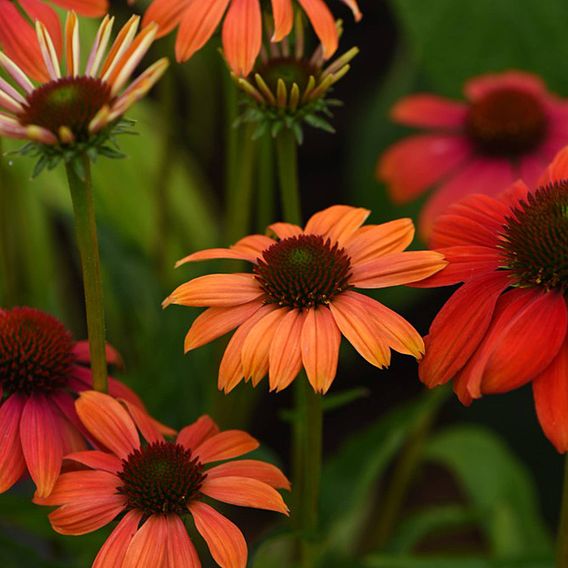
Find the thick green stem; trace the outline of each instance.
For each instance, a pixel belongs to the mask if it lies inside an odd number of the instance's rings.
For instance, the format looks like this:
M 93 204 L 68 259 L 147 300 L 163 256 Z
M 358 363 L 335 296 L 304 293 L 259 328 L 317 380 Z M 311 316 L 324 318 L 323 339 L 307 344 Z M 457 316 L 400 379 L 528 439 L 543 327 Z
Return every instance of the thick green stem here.
M 563 490 L 560 517 L 558 526 L 557 543 L 556 568 L 568 568 L 568 453 L 565 461 L 563 485 Z
M 274 161 L 272 139 L 267 133 L 259 142 L 258 179 L 256 227 L 258 232 L 262 234 L 268 225 L 274 221 L 275 202 L 274 171 Z
M 278 162 L 278 174 L 281 191 L 281 199 L 284 218 L 286 222 L 300 225 L 302 221 L 300 194 L 299 192 L 298 179 L 297 144 L 294 134 L 290 129 L 283 129 L 276 139 L 276 146 Z
M 66 165 L 67 176 L 74 210 L 77 240 L 81 260 L 87 323 L 93 381 L 93 389 L 106 393 L 108 389 L 107 368 L 105 346 L 105 322 L 100 261 L 89 158 L 84 155 L 77 159 L 81 161 L 79 169 L 71 163 Z M 77 169 L 82 172 L 82 176 L 78 175 Z

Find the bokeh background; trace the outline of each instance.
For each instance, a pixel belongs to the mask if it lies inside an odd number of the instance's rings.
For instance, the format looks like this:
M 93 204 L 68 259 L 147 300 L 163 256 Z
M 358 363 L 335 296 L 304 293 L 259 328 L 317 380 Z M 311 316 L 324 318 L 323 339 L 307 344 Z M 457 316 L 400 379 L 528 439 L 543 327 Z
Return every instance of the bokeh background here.
M 322 492 L 323 534 L 329 556 L 324 566 L 385 568 L 542 568 L 552 566 L 551 540 L 559 508 L 562 461 L 542 434 L 536 420 L 529 387 L 504 396 L 487 397 L 464 409 L 452 396 L 428 395 L 418 381 L 415 361 L 395 354 L 390 370 L 376 371 L 344 344 L 338 376 L 327 399 L 325 422 L 325 466 Z M 109 340 L 123 355 L 127 368 L 117 374 L 140 394 L 156 417 L 178 429 L 207 411 L 227 427 L 246 427 L 263 442 L 263 456 L 289 471 L 290 394 L 270 395 L 264 382 L 255 390 L 244 384 L 226 398 L 216 392 L 216 374 L 223 347 L 223 339 L 184 356 L 182 339 L 198 311 L 174 306 L 162 311 L 160 303 L 175 286 L 204 272 L 232 267 L 218 262 L 172 269 L 175 260 L 197 249 L 227 244 L 226 177 L 227 104 L 223 92 L 231 87 L 216 39 L 185 65 L 172 65 L 167 77 L 129 117 L 137 119 L 139 136 L 123 138 L 120 145 L 128 157 L 118 161 L 101 159 L 94 168 L 99 235 L 101 243 Z M 357 25 L 339 2 L 329 2 L 344 20 L 343 51 L 356 44 L 362 51 L 333 94 L 344 102 L 333 122 L 337 134 L 306 128 L 300 163 L 304 217 L 335 202 L 367 207 L 373 211 L 371 223 L 417 215 L 421 203 L 396 208 L 373 175 L 379 154 L 407 131 L 390 123 L 387 111 L 399 97 L 421 89 L 459 98 L 464 80 L 475 74 L 517 68 L 541 74 L 552 91 L 568 97 L 568 2 L 556 0 L 361 0 L 364 19 Z M 11 156 L 4 160 L 0 209 L 0 237 L 8 241 L 11 254 L 0 263 L 0 305 L 32 305 L 60 317 L 79 339 L 86 337 L 78 255 L 75 245 L 70 202 L 62 169 L 30 179 L 32 164 L 27 158 Z M 9 494 L 0 495 L 0 566 L 87 567 L 107 533 L 62 539 L 51 532 L 44 510 L 29 504 L 31 485 L 24 482 Z M 243 526 L 253 552 L 249 565 L 259 568 L 286 566 L 287 534 L 272 514 L 229 509 L 227 514 Z M 377 550 L 376 522 L 401 449 L 416 443 L 421 458 L 412 469 L 412 484 L 395 527 Z M 424 332 L 452 290 L 401 289 L 375 295 Z M 171 37 L 155 44 L 148 61 L 174 52 Z M 113 3 L 113 11 L 124 21 L 132 11 L 122 0 Z M 431 428 L 424 428 L 423 417 L 437 403 L 440 407 Z M 251 217 L 249 232 L 262 230 Z M 94 30 L 94 23 L 82 21 L 82 28 Z M 417 442 L 416 431 L 429 434 Z

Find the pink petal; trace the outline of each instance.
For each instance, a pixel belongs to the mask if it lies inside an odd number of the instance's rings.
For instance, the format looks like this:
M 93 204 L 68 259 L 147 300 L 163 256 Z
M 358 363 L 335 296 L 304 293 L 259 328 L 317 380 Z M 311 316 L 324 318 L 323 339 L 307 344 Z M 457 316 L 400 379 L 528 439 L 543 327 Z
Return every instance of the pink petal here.
M 396 122 L 410 126 L 429 128 L 452 129 L 456 130 L 464 127 L 468 108 L 464 103 L 453 101 L 449 99 L 429 94 L 415 94 L 404 98 L 397 102 L 391 111 L 391 118 Z
M 546 87 L 542 79 L 536 75 L 526 72 L 515 70 L 492 74 L 486 74 L 470 79 L 466 84 L 464 88 L 464 93 L 469 100 L 476 100 L 496 90 L 500 90 L 504 88 L 510 88 L 522 90 L 532 94 L 540 98 L 546 94 Z

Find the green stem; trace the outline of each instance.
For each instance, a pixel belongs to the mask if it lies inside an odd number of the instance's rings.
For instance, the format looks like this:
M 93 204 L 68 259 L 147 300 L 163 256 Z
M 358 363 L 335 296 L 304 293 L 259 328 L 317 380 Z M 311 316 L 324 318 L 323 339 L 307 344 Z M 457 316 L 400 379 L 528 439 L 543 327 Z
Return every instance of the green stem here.
M 568 453 L 565 459 L 563 486 L 563 488 L 560 517 L 558 528 L 557 541 L 557 545 L 556 568 L 568 568 Z
M 293 132 L 285 127 L 280 133 L 276 139 L 276 147 L 278 162 L 278 174 L 281 191 L 281 199 L 284 218 L 286 222 L 300 225 L 302 221 L 301 206 L 298 179 L 297 142 Z
M 93 381 L 93 389 L 106 393 L 108 389 L 107 368 L 105 346 L 105 323 L 100 260 L 96 226 L 93 192 L 89 158 L 85 155 L 81 155 L 80 164 L 66 163 L 66 170 L 74 211 L 78 247 L 80 252 L 86 310 L 86 314 Z M 81 171 L 81 177 L 77 170 Z
M 267 133 L 259 142 L 258 177 L 258 190 L 256 224 L 257 230 L 261 235 L 265 231 L 267 226 L 274 221 L 274 212 L 275 208 L 274 193 L 274 160 L 272 138 Z

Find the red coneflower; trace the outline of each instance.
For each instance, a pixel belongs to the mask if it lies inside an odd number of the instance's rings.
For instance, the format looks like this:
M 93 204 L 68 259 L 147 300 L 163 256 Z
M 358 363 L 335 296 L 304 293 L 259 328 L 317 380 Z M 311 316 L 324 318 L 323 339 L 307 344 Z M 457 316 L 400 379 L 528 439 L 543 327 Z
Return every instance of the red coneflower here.
M 287 514 L 288 510 L 277 489 L 289 489 L 289 482 L 279 469 L 265 462 L 254 460 L 233 460 L 259 447 L 258 442 L 244 431 L 231 430 L 222 432 L 210 418 L 205 416 L 180 431 L 175 442 L 165 440 L 144 415 L 137 416 L 111 397 L 94 391 L 82 393 L 76 404 L 77 412 L 86 428 L 109 452 L 91 451 L 74 453 L 65 458 L 90 468 L 61 474 L 49 498 L 35 498 L 37 504 L 60 506 L 48 516 L 55 531 L 69 535 L 80 535 L 94 531 L 106 525 L 119 515 L 124 515 L 99 552 L 93 564 L 93 568 L 136 568 L 140 567 L 197 568 L 201 565 L 183 521 L 191 516 L 198 531 L 205 540 L 214 559 L 222 568 L 245 568 L 247 561 L 247 546 L 241 531 L 230 521 L 202 499 L 207 497 L 226 503 L 275 511 Z M 209 467 L 213 462 L 224 461 L 219 465 Z M 140 441 L 139 430 L 145 441 Z
M 226 59 L 234 72 L 241 77 L 250 73 L 261 49 L 262 37 L 262 20 L 260 0 L 180 0 L 176 2 L 169 0 L 154 0 L 145 14 L 144 23 L 156 22 L 160 26 L 159 37 L 168 34 L 179 25 L 179 29 L 176 42 L 176 57 L 179 62 L 186 61 L 197 51 L 205 45 L 225 16 L 222 33 L 223 47 Z M 334 18 L 324 0 L 298 0 L 311 22 L 323 46 L 324 56 L 328 59 L 338 48 L 338 34 Z M 280 41 L 289 34 L 292 29 L 294 17 L 293 0 L 271 0 L 274 18 L 274 33 L 271 41 Z M 362 17 L 355 0 L 341 0 L 350 7 L 357 21 Z
M 57 14 L 47 1 L 39 0 L 0 0 L 0 48 L 31 77 L 38 81 L 47 81 L 49 77 L 47 69 L 43 63 L 41 52 L 33 26 L 36 20 L 42 21 L 49 31 L 56 51 L 60 54 L 62 46 L 62 37 Z M 52 0 L 53 3 L 67 9 L 74 10 L 82 16 L 99 17 L 106 13 L 108 6 L 107 0 Z
M 275 223 L 268 228 L 277 238 L 260 235 L 247 236 L 228 249 L 212 249 L 194 253 L 178 263 L 218 258 L 242 259 L 254 264 L 252 273 L 206 275 L 181 285 L 164 302 L 164 306 L 175 304 L 209 308 L 193 322 L 185 341 L 186 351 L 196 348 L 238 327 L 227 347 L 219 371 L 219 388 L 229 392 L 244 378 L 256 384 L 268 373 L 271 390 L 281 391 L 291 383 L 303 367 L 314 390 L 323 394 L 329 389 L 336 373 L 341 335 L 345 336 L 365 359 L 380 369 L 390 364 L 390 348 L 420 358 L 423 352 L 423 342 L 416 330 L 400 316 L 375 300 L 357 292 L 353 288 L 373 289 L 411 283 L 427 277 L 442 269 L 447 264 L 441 254 L 428 251 L 403 252 L 413 239 L 414 229 L 411 219 L 403 219 L 379 225 L 361 226 L 371 212 L 365 209 L 336 205 L 313 215 L 304 228 L 286 223 Z
M 435 286 L 464 283 L 453 295 L 434 320 L 426 340 L 426 354 L 419 367 L 421 378 L 430 388 L 453 380 L 456 393 L 465 405 L 485 394 L 504 393 L 532 381 L 537 413 L 544 432 L 560 452 L 568 451 L 568 353 L 566 293 L 568 289 L 568 215 L 568 147 L 559 153 L 533 192 L 522 182 L 518 182 L 499 197 L 472 195 L 453 205 L 434 223 L 431 246 L 445 255 L 449 263 L 445 270 L 422 282 L 417 286 Z
M 84 428 L 80 424 L 73 405 L 74 396 L 81 391 L 92 388 L 92 379 L 89 365 L 89 351 L 87 342 L 75 342 L 64 326 L 52 316 L 32 308 L 21 307 L 0 311 L 0 432 L 0 492 L 7 491 L 27 470 L 36 484 L 38 495 L 49 495 L 59 473 L 64 454 L 86 448 Z M 143 403 L 128 387 L 110 377 L 108 390 L 114 395 L 143 410 Z M 106 356 L 110 363 L 119 363 L 118 354 L 109 347 Z
M 377 169 L 377 176 L 387 183 L 392 199 L 399 203 L 411 201 L 431 186 L 438 186 L 421 213 L 420 231 L 427 236 L 435 218 L 452 203 L 471 193 L 483 193 L 495 196 L 519 177 L 532 186 L 551 159 L 568 142 L 568 102 L 549 93 L 541 79 L 533 74 L 515 71 L 477 77 L 467 82 L 464 89 L 467 102 L 463 103 L 430 94 L 413 95 L 400 100 L 392 110 L 392 118 L 401 124 L 427 129 L 428 133 L 412 136 L 395 144 L 380 158 Z

